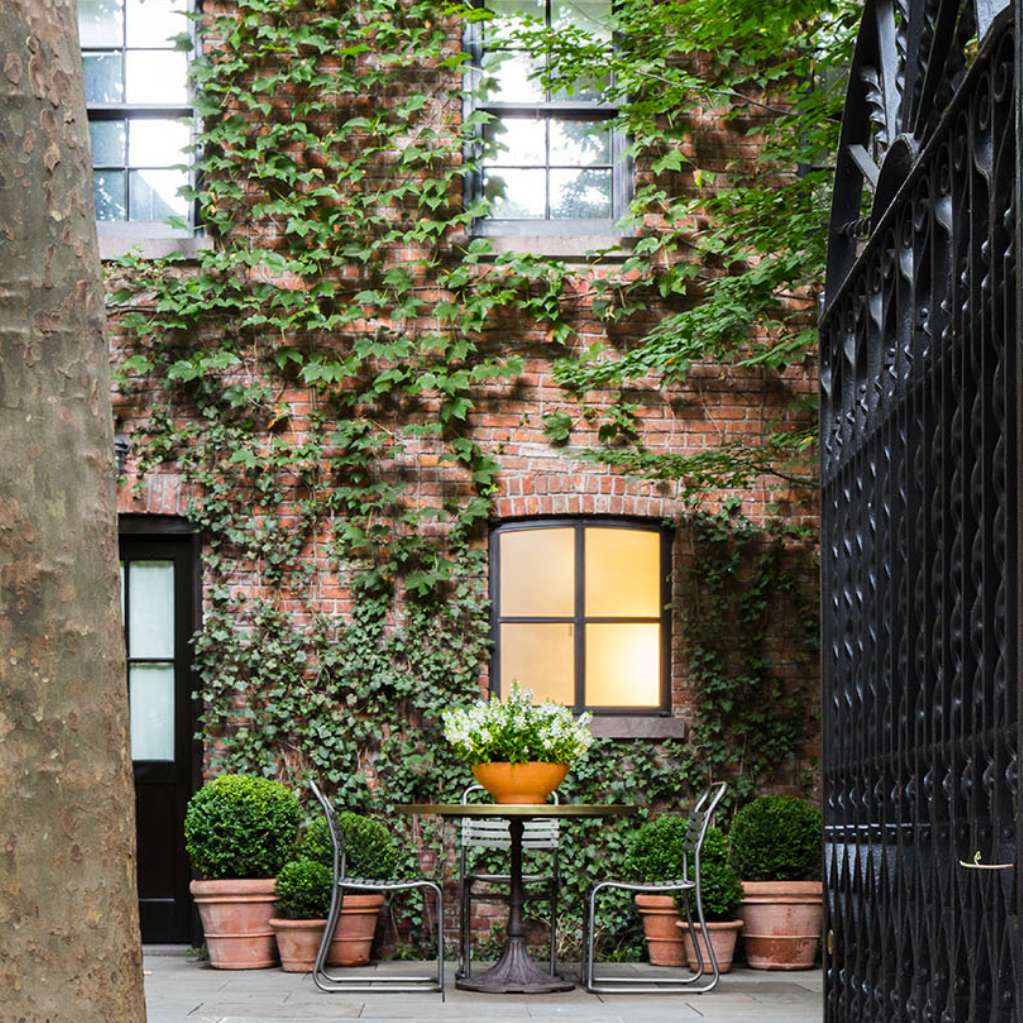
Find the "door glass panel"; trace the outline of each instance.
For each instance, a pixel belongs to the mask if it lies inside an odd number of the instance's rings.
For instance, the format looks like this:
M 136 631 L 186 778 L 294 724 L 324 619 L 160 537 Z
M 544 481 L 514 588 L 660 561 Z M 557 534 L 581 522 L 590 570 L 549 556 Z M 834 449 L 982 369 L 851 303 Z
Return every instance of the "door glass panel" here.
M 129 658 L 174 658 L 174 561 L 132 561 L 129 566 Z
M 500 534 L 500 616 L 529 616 L 534 617 L 570 616 L 574 613 L 575 531 L 570 528 L 509 530 Z
M 507 694 L 513 681 L 518 681 L 522 687 L 533 689 L 536 703 L 548 699 L 572 706 L 575 701 L 574 691 L 573 644 L 574 626 L 570 623 L 506 623 L 501 625 L 500 648 L 500 691 Z
M 586 528 L 585 533 L 585 613 L 587 617 L 659 617 L 661 613 L 660 547 L 661 534 L 654 531 L 611 528 Z
M 174 705 L 175 673 L 173 664 L 133 664 L 129 670 L 130 731 L 132 759 L 138 761 L 170 761 L 174 759 Z
M 660 625 L 651 623 L 587 624 L 585 640 L 586 661 L 585 701 L 588 706 L 607 707 L 625 706 L 638 707 L 657 707 L 660 703 Z

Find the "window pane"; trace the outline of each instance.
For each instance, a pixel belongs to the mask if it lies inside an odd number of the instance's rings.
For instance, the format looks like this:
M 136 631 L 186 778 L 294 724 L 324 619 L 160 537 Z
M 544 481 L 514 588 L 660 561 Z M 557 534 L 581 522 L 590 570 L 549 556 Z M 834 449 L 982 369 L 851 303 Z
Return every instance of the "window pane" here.
M 127 208 L 125 198 L 125 174 L 121 171 L 97 171 L 93 173 L 94 199 L 97 219 L 103 221 L 124 221 L 127 217 Z
M 174 665 L 147 665 L 132 665 L 129 670 L 130 734 L 132 759 L 137 760 L 157 760 L 166 761 L 174 759 Z
M 120 47 L 123 43 L 123 0 L 78 0 L 78 17 L 81 48 L 97 48 Z
M 538 66 L 528 54 L 514 51 L 503 51 L 486 53 L 482 61 L 485 77 L 489 79 L 486 96 L 488 102 L 514 103 L 529 102 L 542 102 L 546 96 L 540 83 L 530 77 Z
M 502 165 L 521 165 L 544 166 L 546 162 L 546 119 L 526 118 L 501 118 L 488 125 L 485 130 L 486 141 L 495 147 L 496 152 L 487 158 L 489 162 Z
M 189 207 L 188 200 L 178 195 L 176 191 L 188 183 L 187 172 L 174 170 L 131 171 L 130 187 L 131 191 L 130 221 L 161 222 L 172 216 L 188 217 Z
M 551 218 L 611 218 L 611 170 L 603 170 L 554 170 L 550 171 L 551 205 Z
M 509 530 L 499 534 L 500 612 L 501 616 L 534 616 L 539 617 L 570 616 L 574 614 L 575 562 L 575 531 L 571 528 Z
M 545 215 L 545 172 L 541 170 L 502 170 L 491 170 L 484 175 L 484 195 L 491 203 L 491 217 L 509 219 L 543 219 Z
M 552 0 L 552 26 L 559 29 L 572 27 L 601 38 L 610 39 L 611 0 Z
M 129 656 L 133 658 L 174 658 L 174 563 L 170 561 L 132 561 L 129 566 Z
M 93 165 L 123 167 L 125 163 L 125 146 L 126 126 L 123 120 L 102 121 L 92 120 L 89 124 Z
M 157 51 L 133 52 L 129 51 L 126 56 L 126 101 L 132 103 L 187 104 L 187 56 L 184 52 L 168 51 Z
M 589 617 L 659 617 L 661 613 L 660 534 L 654 531 L 616 528 L 585 528 L 585 614 Z
M 594 164 L 608 164 L 611 159 L 610 134 L 607 121 L 552 118 L 551 123 L 550 164 L 555 165 L 584 166 Z
M 85 96 L 87 104 L 98 103 L 113 103 L 122 102 L 124 98 L 124 89 L 121 54 L 83 54 Z
M 569 705 L 574 705 L 574 626 L 570 623 L 505 623 L 500 626 L 500 691 L 507 694 L 514 680 L 533 691 L 537 703 L 547 699 Z
M 488 45 L 508 41 L 515 24 L 516 17 L 531 17 L 543 21 L 545 15 L 544 0 L 488 0 L 485 7 L 494 14 L 493 18 L 484 23 L 484 39 Z
M 586 660 L 585 701 L 588 706 L 605 707 L 655 707 L 660 705 L 660 626 L 656 624 L 588 624 L 586 628 L 585 642 Z
M 162 47 L 170 45 L 169 40 L 173 37 L 188 31 L 189 23 L 182 13 L 186 10 L 185 0 L 127 0 L 127 46 L 132 47 Z
M 140 118 L 130 121 L 128 154 L 130 167 L 164 167 L 188 162 L 188 155 L 182 151 L 191 141 L 191 127 L 172 120 Z

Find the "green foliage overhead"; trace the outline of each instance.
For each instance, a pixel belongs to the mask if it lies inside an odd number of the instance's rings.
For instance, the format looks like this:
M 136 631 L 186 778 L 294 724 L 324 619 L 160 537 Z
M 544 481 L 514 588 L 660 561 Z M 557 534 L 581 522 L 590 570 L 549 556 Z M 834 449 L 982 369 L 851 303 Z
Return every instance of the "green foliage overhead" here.
M 287 862 L 277 876 L 275 889 L 277 901 L 275 912 L 278 916 L 288 919 L 307 920 L 322 920 L 328 916 L 332 895 L 332 873 L 331 868 L 313 860 L 301 858 Z
M 301 814 L 299 803 L 292 792 L 281 783 L 264 778 L 239 775 L 223 775 L 206 783 L 189 801 L 184 824 L 186 848 L 194 870 L 206 880 L 273 878 L 294 850 Z
M 388 829 L 382 822 L 348 811 L 338 814 L 337 823 L 343 839 L 346 864 L 346 876 L 355 878 L 392 880 L 399 857 L 398 846 Z M 333 868 L 333 850 L 326 817 L 318 817 L 311 822 L 305 830 L 300 841 L 299 849 L 302 856 Z
M 741 809 L 736 816 L 730 834 L 733 863 L 745 881 L 794 881 L 819 879 L 821 871 L 822 816 L 816 807 L 795 796 L 765 796 L 754 800 Z

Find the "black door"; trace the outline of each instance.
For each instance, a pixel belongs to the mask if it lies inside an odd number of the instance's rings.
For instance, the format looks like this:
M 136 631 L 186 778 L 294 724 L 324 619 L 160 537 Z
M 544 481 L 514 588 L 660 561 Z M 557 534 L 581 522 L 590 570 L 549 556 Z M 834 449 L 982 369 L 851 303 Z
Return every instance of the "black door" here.
M 136 794 L 139 899 L 142 940 L 148 943 L 188 942 L 192 937 L 192 914 L 188 890 L 189 868 L 183 840 L 184 811 L 193 788 L 193 743 L 194 723 L 189 639 L 194 629 L 194 540 L 189 536 L 122 535 L 120 542 L 123 620 L 125 631 L 130 717 L 130 738 Z

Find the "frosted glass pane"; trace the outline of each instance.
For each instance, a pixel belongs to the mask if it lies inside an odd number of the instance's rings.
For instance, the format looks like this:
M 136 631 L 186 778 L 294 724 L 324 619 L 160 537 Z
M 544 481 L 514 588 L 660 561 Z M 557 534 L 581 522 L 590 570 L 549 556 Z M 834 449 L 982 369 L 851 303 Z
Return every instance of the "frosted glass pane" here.
M 661 613 L 660 549 L 660 534 L 653 531 L 606 528 L 586 528 L 585 533 L 585 614 L 589 617 L 659 617 Z
M 660 626 L 656 624 L 631 624 L 591 624 L 586 626 L 585 646 L 586 657 L 585 701 L 588 706 L 607 707 L 657 707 L 660 703 Z
M 131 167 L 167 167 L 188 163 L 189 157 L 183 150 L 191 143 L 191 127 L 173 119 L 132 119 L 130 126 L 128 153 L 128 162 Z
M 119 168 L 123 167 L 125 163 L 126 122 L 122 120 L 98 121 L 94 120 L 89 122 L 93 166 L 113 166 Z
M 500 616 L 534 616 L 538 617 L 571 616 L 574 612 L 575 536 L 572 528 L 510 530 L 500 534 Z
M 486 171 L 484 175 L 484 194 L 491 204 L 491 216 L 501 219 L 545 219 L 546 189 L 545 172 L 541 170 L 527 170 L 498 168 Z
M 147 665 L 132 665 L 129 671 L 130 731 L 132 759 L 137 760 L 174 760 L 174 665 Z
M 493 145 L 494 151 L 488 158 L 488 162 L 497 165 L 520 165 L 541 166 L 546 165 L 546 121 L 542 119 L 524 118 L 499 118 L 485 127 L 485 135 L 487 142 Z
M 177 192 L 189 182 L 187 172 L 174 170 L 143 170 L 130 172 L 130 197 L 129 220 L 147 222 L 161 222 L 172 216 L 188 218 L 189 202 Z
M 511 103 L 540 102 L 545 98 L 543 86 L 535 77 L 542 65 L 529 54 L 518 51 L 491 51 L 484 55 L 481 64 L 485 74 L 487 100 L 491 102 Z
M 574 667 L 573 646 L 574 626 L 570 623 L 504 623 L 500 631 L 500 691 L 507 694 L 513 681 L 518 681 L 522 686 L 533 690 L 536 702 L 550 699 L 556 702 L 570 705 L 574 704 Z
M 134 561 L 129 564 L 129 658 L 174 658 L 174 563 L 170 561 Z
M 78 15 L 80 42 L 81 48 L 106 47 L 121 47 L 123 38 L 123 0 L 78 0 Z
M 103 221 L 112 221 L 125 220 L 127 212 L 125 197 L 125 175 L 123 171 L 101 170 L 93 173 L 94 200 L 97 219 Z
M 182 51 L 129 51 L 126 56 L 126 99 L 128 103 L 183 104 L 188 103 L 187 56 Z
M 163 47 L 171 45 L 169 40 L 189 31 L 189 22 L 185 16 L 187 5 L 185 0 L 127 0 L 127 46 L 132 47 Z
M 84 90 L 87 103 L 116 103 L 124 100 L 124 88 L 122 58 L 120 54 L 87 54 L 83 55 Z

